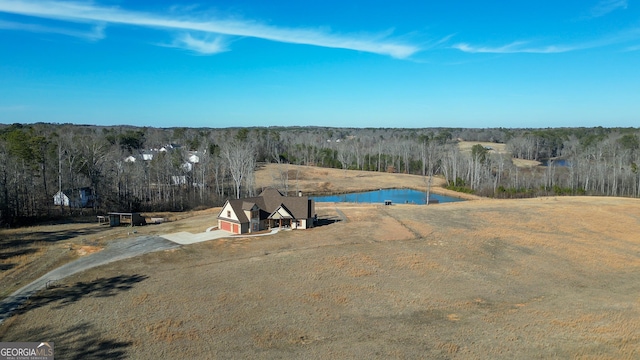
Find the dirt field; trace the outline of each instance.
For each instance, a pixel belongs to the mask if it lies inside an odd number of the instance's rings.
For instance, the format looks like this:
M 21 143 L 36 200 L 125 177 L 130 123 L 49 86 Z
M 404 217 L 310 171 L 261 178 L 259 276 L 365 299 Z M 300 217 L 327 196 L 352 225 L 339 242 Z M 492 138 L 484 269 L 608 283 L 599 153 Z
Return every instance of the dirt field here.
M 570 197 L 517 200 L 483 200 L 427 206 L 397 205 L 393 206 L 317 203 L 321 226 L 311 230 L 282 232 L 271 237 L 226 239 L 193 245 L 106 265 L 71 277 L 36 296 L 13 317 L 0 326 L 1 341 L 54 341 L 58 358 L 127 358 L 146 359 L 169 358 L 368 358 L 503 359 L 526 358 L 638 359 L 640 350 L 640 201 L 632 199 Z M 195 227 L 187 218 L 171 226 Z M 193 222 L 208 223 L 206 214 Z M 331 178 L 331 185 L 343 181 Z

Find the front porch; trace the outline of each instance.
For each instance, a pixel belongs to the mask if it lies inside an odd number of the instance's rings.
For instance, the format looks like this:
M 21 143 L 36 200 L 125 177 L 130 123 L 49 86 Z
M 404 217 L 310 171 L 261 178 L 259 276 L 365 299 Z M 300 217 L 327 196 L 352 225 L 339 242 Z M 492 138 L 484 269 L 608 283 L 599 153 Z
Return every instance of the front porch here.
M 275 219 L 272 218 L 268 219 L 268 224 L 267 224 L 269 229 L 276 228 L 291 228 L 292 223 L 293 219 L 291 218 L 281 218 Z

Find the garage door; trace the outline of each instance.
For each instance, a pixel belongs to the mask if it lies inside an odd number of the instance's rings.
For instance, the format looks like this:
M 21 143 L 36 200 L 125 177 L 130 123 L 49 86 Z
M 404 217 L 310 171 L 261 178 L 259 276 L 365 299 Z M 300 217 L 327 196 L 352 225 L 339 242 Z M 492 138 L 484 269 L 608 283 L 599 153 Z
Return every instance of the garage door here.
M 237 224 L 233 224 L 233 233 L 237 234 L 241 233 L 239 231 L 239 228 Z
M 223 221 L 220 222 L 221 229 L 227 231 L 231 232 L 231 223 Z

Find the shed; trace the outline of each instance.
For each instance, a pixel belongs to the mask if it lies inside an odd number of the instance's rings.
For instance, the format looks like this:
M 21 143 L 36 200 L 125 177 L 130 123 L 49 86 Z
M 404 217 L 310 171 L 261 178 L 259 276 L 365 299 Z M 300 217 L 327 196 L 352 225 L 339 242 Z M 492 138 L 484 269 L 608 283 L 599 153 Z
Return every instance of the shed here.
M 137 226 L 146 225 L 146 221 L 144 217 L 139 213 L 128 213 L 112 212 L 108 213 L 109 219 L 109 225 L 112 227 L 119 226 L 122 224 L 129 224 L 132 226 Z

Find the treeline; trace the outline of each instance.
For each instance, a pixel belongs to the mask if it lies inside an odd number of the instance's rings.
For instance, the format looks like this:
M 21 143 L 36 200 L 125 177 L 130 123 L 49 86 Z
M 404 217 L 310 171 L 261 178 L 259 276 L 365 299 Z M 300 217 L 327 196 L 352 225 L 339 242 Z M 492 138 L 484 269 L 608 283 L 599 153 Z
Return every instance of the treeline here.
M 37 123 L 32 125 L 0 125 L 0 222 L 12 222 L 54 216 L 112 211 L 178 211 L 221 204 L 225 199 L 255 194 L 254 169 L 262 163 L 274 162 L 371 171 L 387 171 L 444 177 L 451 189 L 496 197 L 528 197 L 542 195 L 602 195 L 638 197 L 640 193 L 640 151 L 639 130 L 631 128 L 485 129 L 432 128 L 424 129 L 288 127 L 211 129 L 207 128 L 147 128 L 124 126 L 104 127 Z M 475 145 L 469 150 L 460 150 L 460 140 L 506 144 L 507 153 L 496 152 L 491 146 Z M 517 167 L 511 158 L 547 162 L 549 166 Z M 54 206 L 54 196 L 61 191 L 72 198 L 69 206 Z M 283 171 L 277 179 L 283 191 L 288 191 L 288 171 Z M 78 189 L 89 189 L 92 200 L 82 204 Z

